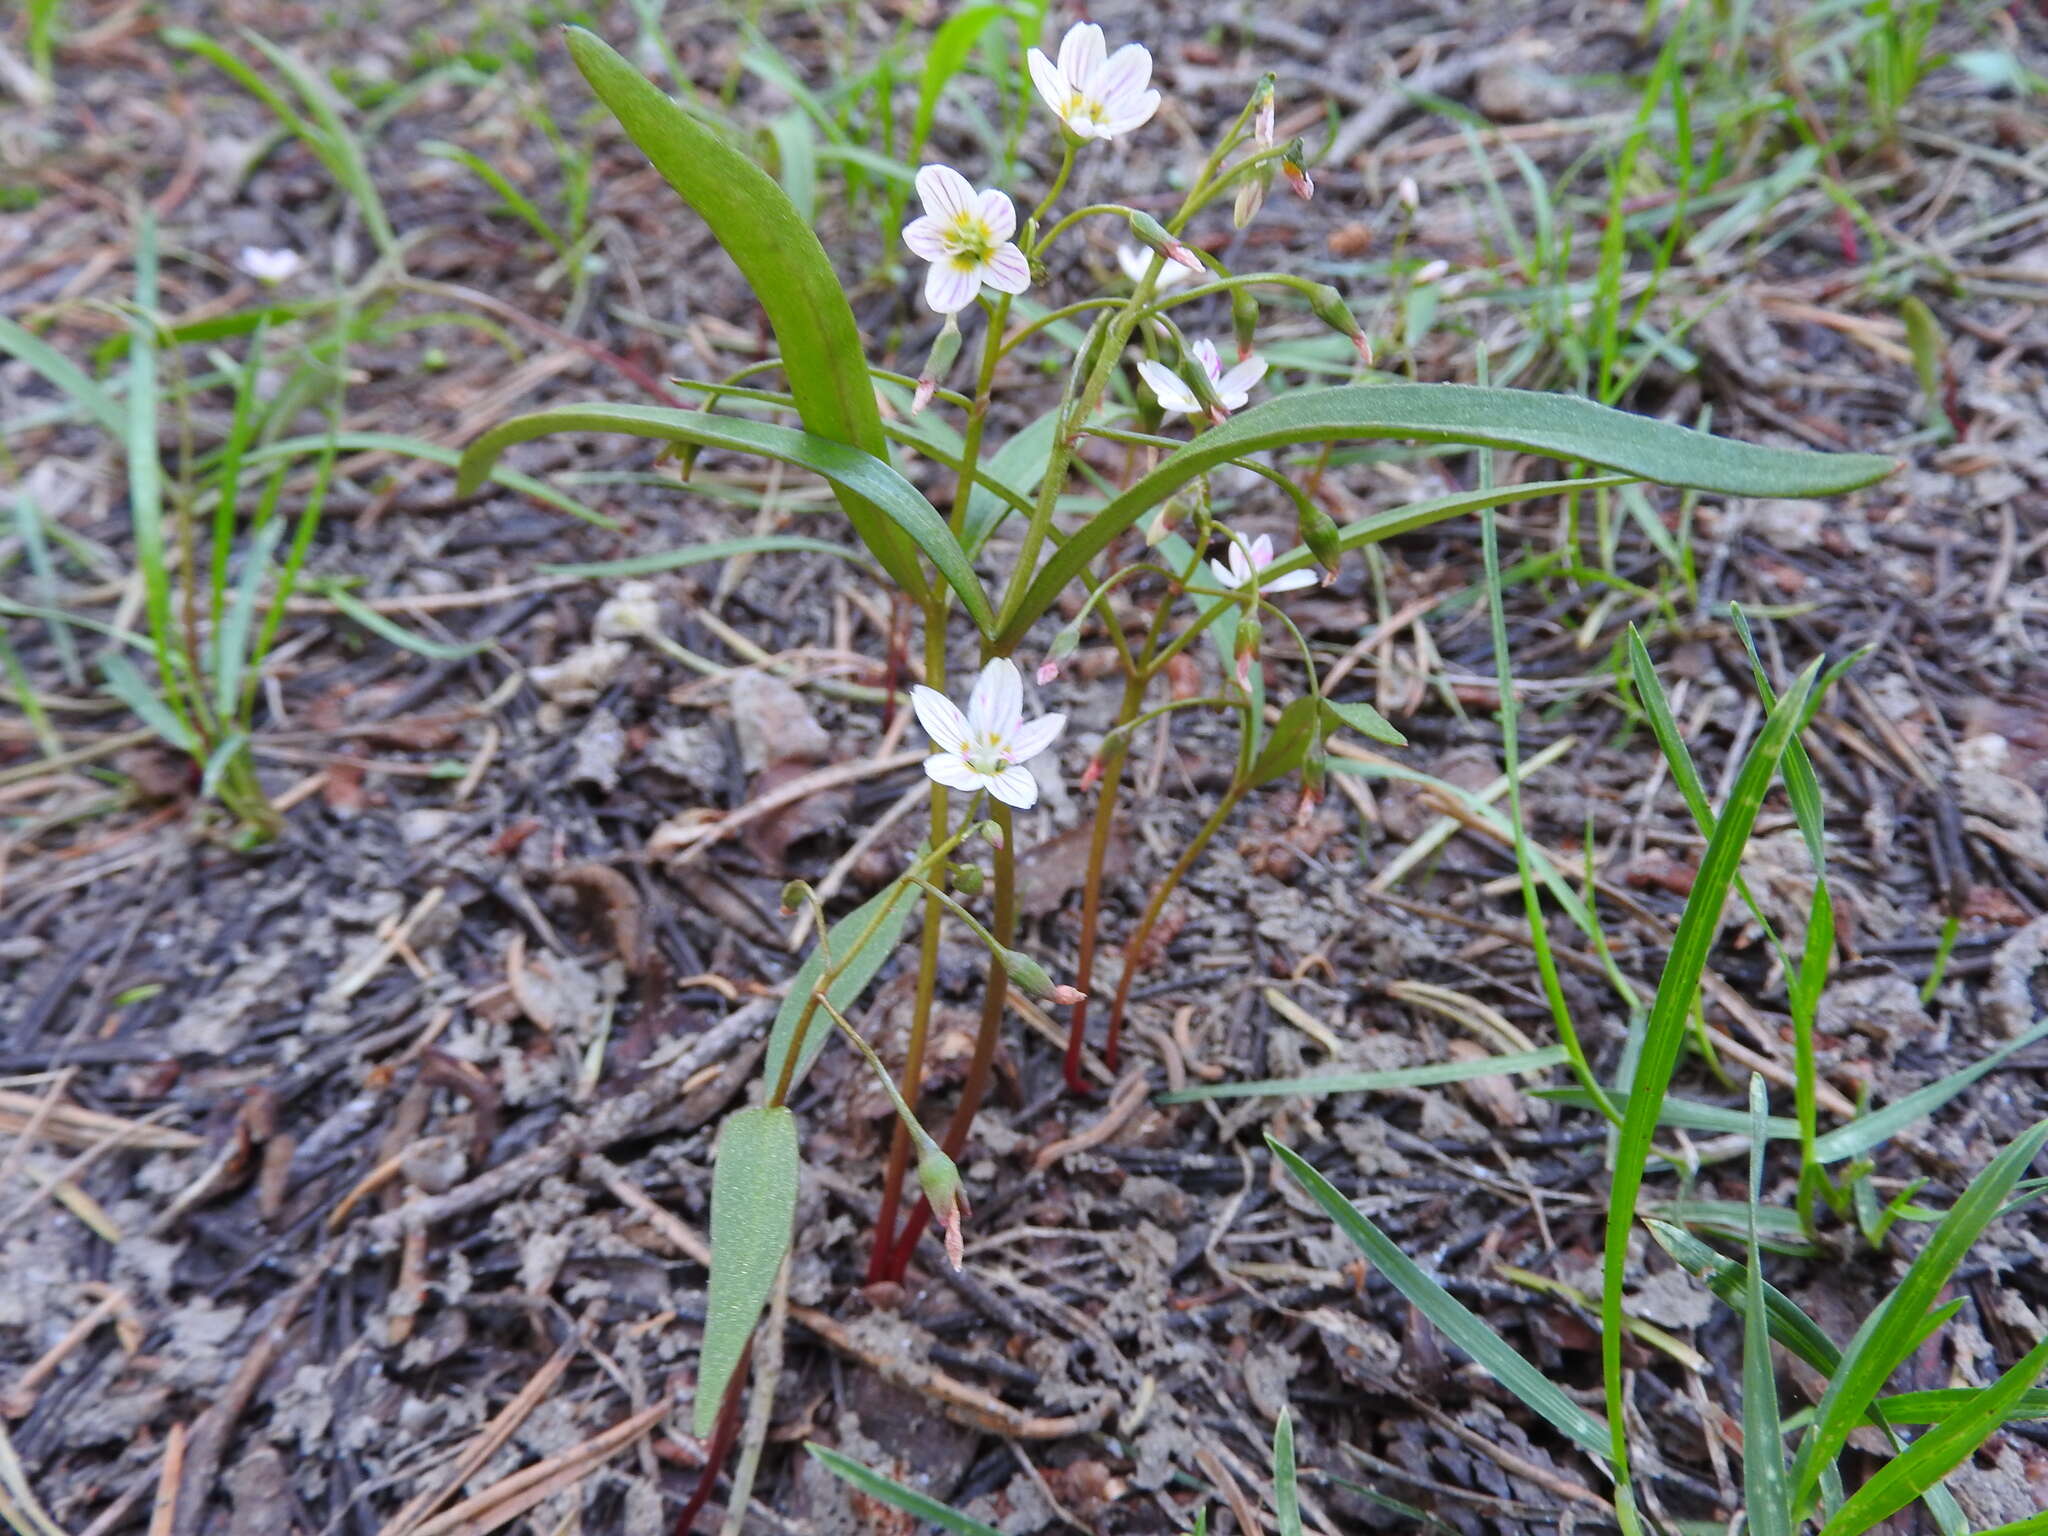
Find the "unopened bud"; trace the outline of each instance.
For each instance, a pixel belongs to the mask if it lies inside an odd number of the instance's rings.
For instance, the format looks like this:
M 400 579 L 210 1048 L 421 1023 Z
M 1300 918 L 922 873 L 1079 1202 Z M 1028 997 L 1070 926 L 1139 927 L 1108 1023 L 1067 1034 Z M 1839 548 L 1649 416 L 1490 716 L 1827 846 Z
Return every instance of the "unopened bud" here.
M 1245 287 L 1231 289 L 1231 313 L 1238 360 L 1242 362 L 1251 356 L 1260 315 L 1257 301 Z
M 1078 651 L 1082 619 L 1078 618 L 1057 632 L 1048 646 L 1046 657 L 1036 673 L 1037 682 L 1042 686 L 1051 682 L 1059 675 L 1060 663 Z
M 1079 791 L 1085 793 L 1099 782 L 1104 772 L 1104 766 L 1098 754 L 1091 757 L 1085 766 L 1078 785 Z
M 1403 175 L 1397 184 L 1396 199 L 1405 210 L 1412 214 L 1419 208 L 1420 192 L 1417 184 L 1413 176 Z
M 977 826 L 977 835 L 994 848 L 1001 849 L 1004 845 L 1003 829 L 1000 824 L 992 819 L 985 819 Z
M 1185 513 L 1186 505 L 1179 497 L 1170 499 L 1155 511 L 1145 525 L 1145 541 L 1148 547 L 1157 545 L 1171 530 L 1174 525 Z
M 1275 137 L 1275 75 L 1269 72 L 1262 77 L 1254 90 L 1254 134 L 1256 144 L 1262 149 L 1271 147 Z
M 782 891 L 780 899 L 780 915 L 784 917 L 792 916 L 801 908 L 807 905 L 812 895 L 812 890 L 807 882 L 800 880 L 792 880 L 786 884 Z
M 1072 1006 L 1085 1000 L 1088 994 L 1068 984 L 1060 984 L 1055 986 L 1051 995 L 1051 1001 L 1060 1006 Z
M 1055 984 L 1043 966 L 1032 957 L 1018 950 L 1006 948 L 1000 951 L 999 959 L 1009 978 L 1026 993 L 1037 998 L 1048 998 L 1052 996 Z
M 1254 173 L 1244 179 L 1237 193 L 1233 207 L 1233 225 L 1242 230 L 1253 221 L 1262 207 L 1271 176 L 1270 162 L 1259 166 Z
M 1049 658 L 1041 663 L 1034 675 L 1036 683 L 1040 686 L 1047 686 L 1059 677 L 1059 664 L 1054 660 Z
M 931 349 L 915 388 L 911 409 L 913 415 L 920 413 L 929 403 L 938 386 L 950 369 L 960 350 L 961 336 L 956 316 L 949 314 Z
M 1281 158 L 1282 171 L 1295 195 L 1305 201 L 1312 199 L 1314 192 L 1314 183 L 1305 166 L 1305 150 L 1302 139 L 1294 139 Z
M 1353 343 L 1363 362 L 1369 365 L 1372 360 L 1370 343 L 1338 291 L 1327 284 L 1316 284 L 1311 286 L 1309 293 L 1311 311 L 1330 328 L 1349 338 Z
M 1129 226 L 1134 236 L 1144 245 L 1156 253 L 1198 274 L 1205 272 L 1201 262 L 1185 244 L 1175 237 L 1153 217 L 1138 210 L 1130 210 L 1129 215 Z
M 981 894 L 984 882 L 983 870 L 977 864 L 962 862 L 950 865 L 951 883 L 962 895 L 972 898 Z
M 927 1136 L 922 1139 L 918 1167 L 919 1183 L 934 1216 L 944 1230 L 944 1245 L 948 1260 L 957 1272 L 963 1267 L 964 1253 L 962 1219 L 968 1212 L 968 1205 L 957 1167 L 951 1158 Z
M 1330 514 L 1312 503 L 1305 503 L 1298 512 L 1298 536 L 1326 572 L 1325 582 L 1332 581 L 1337 573 L 1341 557 L 1340 529 Z
M 1434 259 L 1416 270 L 1411 280 L 1418 286 L 1437 282 L 1447 275 L 1450 269 L 1449 263 L 1442 259 Z
M 1241 687 L 1249 687 L 1251 665 L 1258 653 L 1261 636 L 1261 627 L 1255 614 L 1248 613 L 1239 618 L 1234 645 L 1237 681 Z

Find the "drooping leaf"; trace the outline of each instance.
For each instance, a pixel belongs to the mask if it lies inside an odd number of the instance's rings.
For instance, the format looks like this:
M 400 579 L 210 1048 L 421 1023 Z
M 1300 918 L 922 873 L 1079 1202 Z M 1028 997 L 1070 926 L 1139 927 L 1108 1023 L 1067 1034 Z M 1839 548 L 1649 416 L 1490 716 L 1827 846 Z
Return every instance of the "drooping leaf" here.
M 1405 736 L 1371 705 L 1360 701 L 1343 702 L 1326 699 L 1322 700 L 1326 724 L 1333 728 L 1341 726 L 1384 744 L 1399 747 L 1408 745 Z
M 1285 706 L 1253 764 L 1249 776 L 1250 786 L 1255 788 L 1271 782 L 1300 768 L 1322 731 L 1322 721 L 1314 695 L 1301 695 Z
M 617 432 L 645 438 L 763 455 L 817 473 L 928 555 L 985 635 L 993 626 L 993 614 L 977 577 L 945 521 L 927 500 L 884 459 L 830 437 L 742 417 L 669 407 L 597 402 L 560 407 L 513 417 L 482 434 L 463 451 L 457 494 L 473 492 L 506 447 L 557 431 Z M 863 541 L 887 569 L 890 550 L 876 543 L 856 520 Z
M 1597 465 L 1668 485 L 1749 496 L 1825 496 L 1865 486 L 1893 471 L 1897 461 L 1876 455 L 1820 454 L 1730 441 L 1572 397 L 1462 385 L 1389 383 L 1293 392 L 1240 413 L 1174 452 L 1077 530 L 1043 567 L 996 644 L 999 651 L 1012 644 L 1082 569 L 1137 519 L 1188 481 L 1233 458 L 1302 443 L 1394 439 L 1498 447 Z
M 785 1107 L 758 1107 L 733 1112 L 722 1127 L 713 1178 L 711 1206 L 711 1266 L 703 1341 L 693 1413 L 693 1432 L 701 1438 L 712 1432 L 729 1384 L 774 1287 L 778 1271 L 791 1245 L 798 1184 L 798 1139 L 794 1115 Z
M 697 121 L 594 34 L 575 26 L 567 30 L 568 49 L 591 88 L 673 189 L 697 212 L 741 272 L 766 312 L 800 417 L 809 432 L 886 462 L 887 446 L 860 336 L 841 284 L 814 232 L 772 177 L 705 125 Z M 836 483 L 842 505 L 860 536 L 897 584 L 915 599 L 927 589 L 911 540 L 854 485 Z

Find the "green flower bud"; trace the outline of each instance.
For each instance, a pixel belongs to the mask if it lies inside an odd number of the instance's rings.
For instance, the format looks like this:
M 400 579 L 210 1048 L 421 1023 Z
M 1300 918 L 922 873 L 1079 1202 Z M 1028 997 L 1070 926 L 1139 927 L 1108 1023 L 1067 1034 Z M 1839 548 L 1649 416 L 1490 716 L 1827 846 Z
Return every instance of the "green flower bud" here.
M 1051 998 L 1055 985 L 1046 971 L 1036 960 L 1020 951 L 1006 948 L 1001 951 L 999 958 L 1009 978 L 1028 994 L 1037 998 Z
M 1156 253 L 1197 273 L 1203 273 L 1204 269 L 1200 261 L 1185 244 L 1175 237 L 1153 217 L 1139 210 L 1129 210 L 1128 222 L 1133 235 L 1144 245 Z
M 1337 573 L 1342 553 L 1339 526 L 1327 512 L 1310 502 L 1304 502 L 1298 510 L 1298 536 L 1332 580 Z
M 955 315 L 949 314 L 943 327 L 934 341 L 924 367 L 917 382 L 912 404 L 912 413 L 917 414 L 924 409 L 949 371 L 959 352 L 962 338 Z
M 979 865 L 962 862 L 950 865 L 951 883 L 961 894 L 970 898 L 978 896 L 983 889 L 984 875 Z
M 1365 363 L 1369 365 L 1372 360 L 1371 348 L 1362 328 L 1352 314 L 1338 290 L 1326 284 L 1315 284 L 1309 289 L 1310 306 L 1313 313 L 1328 326 L 1351 340 Z
M 1004 846 L 1004 838 L 1002 826 L 992 818 L 981 821 L 976 830 L 976 835 L 993 847 L 999 849 Z
M 1236 195 L 1233 207 L 1233 223 L 1235 228 L 1242 229 L 1249 225 L 1261 209 L 1273 173 L 1269 162 L 1260 165 L 1253 174 L 1243 180 Z
M 1260 314 L 1258 303 L 1247 288 L 1239 287 L 1231 290 L 1231 309 L 1234 335 L 1239 361 L 1246 359 L 1252 352 Z
M 808 883 L 802 880 L 792 880 L 784 886 L 780 899 L 780 916 L 789 917 L 808 904 L 812 896 L 812 889 Z
M 920 1152 L 917 1172 L 921 1189 L 944 1233 L 944 1243 L 948 1259 L 957 1272 L 963 1267 L 964 1243 L 961 1229 L 962 1217 L 968 1213 L 968 1205 L 956 1163 L 927 1135 L 919 1134 Z

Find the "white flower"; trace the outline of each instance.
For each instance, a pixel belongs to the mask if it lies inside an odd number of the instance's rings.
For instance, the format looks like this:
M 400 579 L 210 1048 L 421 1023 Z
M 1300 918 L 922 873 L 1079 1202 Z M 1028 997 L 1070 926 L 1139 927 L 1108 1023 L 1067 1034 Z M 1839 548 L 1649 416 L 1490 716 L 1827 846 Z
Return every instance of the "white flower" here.
M 972 304 L 984 285 L 1004 293 L 1021 294 L 1030 286 L 1030 268 L 1025 256 L 1010 239 L 1016 228 L 1016 213 L 1009 197 L 997 190 L 977 192 L 963 175 L 949 167 L 935 164 L 922 167 L 914 181 L 926 213 L 904 228 L 902 237 L 914 254 L 932 264 L 925 287 L 926 302 L 938 313 L 952 315 Z
M 1217 351 L 1211 340 L 1203 339 L 1193 343 L 1189 351 L 1209 379 L 1220 403 L 1227 412 L 1246 405 L 1249 390 L 1263 377 L 1267 367 L 1265 361 L 1254 354 L 1245 358 L 1224 372 Z M 1162 364 L 1146 358 L 1137 364 L 1139 373 L 1151 387 L 1164 410 L 1174 413 L 1196 414 L 1205 410 L 1201 401 L 1180 377 Z
M 298 252 L 288 248 L 270 249 L 245 245 L 238 253 L 237 264 L 244 273 L 268 285 L 282 283 L 298 273 L 304 265 L 303 259 Z
M 1193 282 L 1204 275 L 1198 267 L 1192 269 L 1179 261 L 1170 259 L 1163 264 L 1154 286 L 1154 294 L 1164 294 Z M 1124 276 L 1134 284 L 1141 282 L 1154 254 L 1146 249 L 1120 244 L 1116 251 L 1116 260 Z
M 1227 563 L 1213 559 L 1208 563 L 1220 585 L 1235 589 L 1250 585 L 1276 558 L 1271 536 L 1262 534 L 1247 545 L 1240 537 L 1233 535 Z M 1258 586 L 1262 595 L 1283 592 L 1314 585 L 1318 579 L 1312 570 L 1305 568 L 1280 575 Z
M 996 799 L 1019 809 L 1029 809 L 1039 796 L 1036 780 L 1023 764 L 1048 749 L 1064 728 L 1065 714 L 1055 713 L 1027 722 L 1022 715 L 1022 681 L 1017 665 L 1005 657 L 987 662 L 973 688 L 965 714 L 939 691 L 919 684 L 911 688 L 915 714 L 938 750 L 923 763 L 926 774 L 937 783 L 965 791 L 986 790 Z
M 1081 22 L 1068 30 L 1060 44 L 1057 64 L 1036 47 L 1029 51 L 1028 64 L 1039 93 L 1070 132 L 1081 140 L 1107 140 L 1140 127 L 1152 117 L 1160 102 L 1159 92 L 1148 88 L 1153 64 L 1148 50 L 1137 44 L 1127 44 L 1108 56 L 1101 27 Z

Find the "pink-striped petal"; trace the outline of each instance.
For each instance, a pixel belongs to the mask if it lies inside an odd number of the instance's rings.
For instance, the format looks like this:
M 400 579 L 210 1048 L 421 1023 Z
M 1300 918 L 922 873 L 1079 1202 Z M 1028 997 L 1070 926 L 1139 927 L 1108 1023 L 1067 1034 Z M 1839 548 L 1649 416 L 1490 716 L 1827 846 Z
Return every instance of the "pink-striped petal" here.
M 969 306 L 980 291 L 982 268 L 961 268 L 950 257 L 933 264 L 928 271 L 925 290 L 926 303 L 938 314 L 953 314 Z
M 1121 105 L 1122 98 L 1142 92 L 1149 83 L 1152 67 L 1151 55 L 1141 44 L 1125 44 L 1106 59 L 1081 86 L 1089 97 L 1108 106 L 1114 104 Z
M 1011 734 L 1006 743 L 1015 761 L 1021 763 L 1036 757 L 1049 748 L 1063 731 L 1066 718 L 1063 713 L 1052 713 L 1024 723 Z
M 911 222 L 902 230 L 902 237 L 907 247 L 921 260 L 936 261 L 944 259 L 948 253 L 943 231 L 947 228 L 947 221 L 933 215 L 925 215 Z
M 975 203 L 974 189 L 964 176 L 950 167 L 936 163 L 923 166 L 916 175 L 915 185 L 927 214 L 949 220 L 972 211 Z
M 1015 244 L 1006 243 L 991 254 L 980 270 L 981 281 L 998 291 L 1010 294 L 1022 294 L 1030 287 L 1031 275 L 1028 261 Z
M 1155 90 L 1147 90 L 1129 99 L 1128 107 L 1121 103 L 1106 107 L 1106 115 L 1099 129 L 1104 137 L 1120 136 L 1141 127 L 1154 116 L 1160 104 L 1160 93 Z
M 1261 570 L 1272 562 L 1275 556 L 1271 535 L 1261 534 L 1252 541 L 1247 552 L 1251 569 Z
M 1058 53 L 1058 65 L 1060 72 L 1071 89 L 1078 91 L 1084 87 L 1094 72 L 1103 64 L 1106 53 L 1106 45 L 1101 27 L 1091 23 L 1076 23 L 1063 37 Z
M 1013 764 L 987 782 L 987 788 L 994 798 L 1017 809 L 1030 809 L 1038 800 L 1038 784 L 1028 769 Z
M 1181 379 L 1162 364 L 1152 359 L 1141 359 L 1136 366 L 1142 378 L 1150 387 L 1164 410 L 1171 412 L 1190 413 L 1200 409 L 1200 403 Z
M 1056 65 L 1040 50 L 1035 48 L 1029 51 L 1028 62 L 1033 81 L 1042 98 L 1056 115 L 1064 115 L 1072 95 L 1072 89 Z
M 969 743 L 969 728 L 967 719 L 956 705 L 937 690 L 921 684 L 912 686 L 911 692 L 913 708 L 919 722 L 935 745 L 944 752 L 957 753 L 967 750 Z
M 988 786 L 987 776 L 979 773 L 957 754 L 937 753 L 927 758 L 923 765 L 924 771 L 931 780 L 952 789 L 972 792 Z
M 1234 393 L 1242 400 L 1248 393 L 1264 376 L 1267 370 L 1267 364 L 1263 359 L 1255 357 L 1234 365 L 1218 379 L 1218 393 L 1226 397 Z
M 999 190 L 991 189 L 978 194 L 975 209 L 994 241 L 1008 241 L 1014 233 L 1016 228 L 1016 216 L 1014 206 L 1010 198 Z
M 971 693 L 966 712 L 967 726 L 975 737 L 992 736 L 1006 740 L 1017 727 L 1022 715 L 1022 691 L 1021 674 L 1013 661 L 998 656 L 984 666 Z

